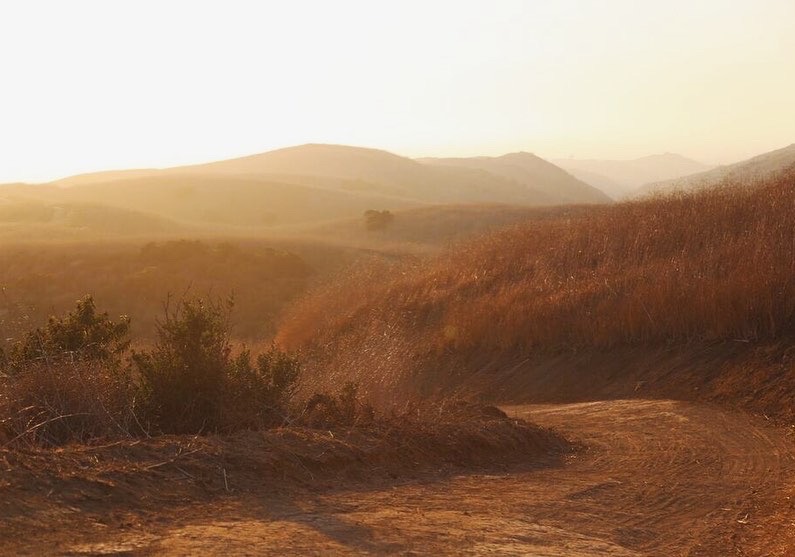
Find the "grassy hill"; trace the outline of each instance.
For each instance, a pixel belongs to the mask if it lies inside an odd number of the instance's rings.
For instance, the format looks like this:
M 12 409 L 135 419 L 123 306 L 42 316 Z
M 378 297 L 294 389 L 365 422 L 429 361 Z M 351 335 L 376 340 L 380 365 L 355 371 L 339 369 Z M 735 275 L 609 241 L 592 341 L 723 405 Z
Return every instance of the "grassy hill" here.
M 394 220 L 385 229 L 368 229 L 361 214 L 348 219 L 280 227 L 232 226 L 209 227 L 205 224 L 187 224 L 141 212 L 76 202 L 50 204 L 39 200 L 8 197 L 0 199 L 0 343 L 35 324 L 45 323 L 48 316 L 71 310 L 75 301 L 90 293 L 113 314 L 130 313 L 136 338 L 149 339 L 165 298 L 189 293 L 224 297 L 234 293 L 236 300 L 234 338 L 255 343 L 266 342 L 275 332 L 276 321 L 287 304 L 304 294 L 311 284 L 323 283 L 353 264 L 370 265 L 386 261 L 408 262 L 473 236 L 530 219 L 554 218 L 587 210 L 585 206 L 540 208 L 494 205 L 427 206 L 394 211 Z M 179 212 L 176 217 L 189 218 L 190 214 Z M 147 203 L 141 192 L 140 204 Z
M 284 346 L 302 350 L 316 361 L 313 375 L 318 385 L 351 379 L 359 381 L 374 395 L 387 398 L 396 392 L 445 390 L 481 382 L 532 398 L 532 392 L 553 392 L 539 386 L 567 376 L 569 393 L 586 391 L 597 397 L 599 380 L 623 381 L 621 396 L 633 396 L 637 369 L 653 369 L 658 377 L 667 367 L 648 365 L 681 350 L 703 353 L 711 346 L 724 346 L 720 354 L 780 342 L 795 334 L 795 172 L 752 189 L 740 187 L 708 190 L 691 196 L 673 196 L 590 209 L 580 214 L 537 220 L 463 243 L 439 257 L 413 263 L 363 269 L 303 300 L 280 327 L 279 340 Z M 793 373 L 775 387 L 776 374 L 764 374 L 765 384 L 743 385 L 738 376 L 714 389 L 739 390 L 795 388 L 795 368 L 775 360 Z M 664 382 L 669 393 L 679 383 L 670 377 Z M 602 361 L 601 371 L 588 365 L 588 361 Z M 701 363 L 717 375 L 725 369 Z M 751 401 L 758 406 L 766 399 L 760 393 Z M 695 361 L 682 357 L 679 366 Z M 683 383 L 695 389 L 705 386 L 701 384 Z M 482 386 L 472 390 L 482 393 L 490 391 Z
M 377 149 L 325 144 L 307 144 L 244 157 L 164 171 L 207 175 L 211 174 L 277 177 L 289 183 L 306 185 L 314 177 L 331 177 L 342 181 L 334 185 L 338 188 L 355 191 L 376 193 L 433 203 L 499 202 L 503 203 L 544 204 L 607 202 L 606 198 L 562 172 L 551 164 L 527 153 L 518 153 L 494 159 L 498 164 L 488 165 L 452 164 L 452 158 L 439 165 L 437 159 L 424 159 L 417 161 Z M 94 180 L 94 175 L 81 178 Z

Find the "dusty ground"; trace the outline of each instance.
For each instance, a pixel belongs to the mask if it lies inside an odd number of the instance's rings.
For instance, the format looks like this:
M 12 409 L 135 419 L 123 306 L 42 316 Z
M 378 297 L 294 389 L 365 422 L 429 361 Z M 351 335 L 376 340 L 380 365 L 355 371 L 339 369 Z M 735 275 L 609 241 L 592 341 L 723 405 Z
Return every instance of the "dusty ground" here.
M 711 407 L 681 402 L 636 400 L 511 407 L 509 413 L 559 430 L 588 448 L 570 456 L 567 462 L 537 469 L 419 479 L 406 482 L 327 486 L 317 490 L 301 489 L 290 496 L 262 493 L 226 497 L 182 507 L 178 512 L 149 513 L 80 524 L 75 531 L 51 530 L 4 546 L 11 553 L 170 555 L 403 554 L 543 555 L 552 556 L 611 555 L 795 555 L 795 498 L 795 439 L 787 429 L 772 427 L 764 420 Z

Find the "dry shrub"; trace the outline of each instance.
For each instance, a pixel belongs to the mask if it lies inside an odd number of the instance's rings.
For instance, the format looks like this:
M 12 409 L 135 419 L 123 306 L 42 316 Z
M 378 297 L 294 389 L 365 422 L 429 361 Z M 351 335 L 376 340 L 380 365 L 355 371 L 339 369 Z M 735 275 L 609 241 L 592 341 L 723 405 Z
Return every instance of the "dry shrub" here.
M 288 315 L 279 332 L 278 343 L 291 350 L 301 349 L 314 363 L 307 384 L 319 391 L 346 380 L 357 380 L 370 395 L 403 398 L 402 386 L 419 383 L 413 374 L 452 353 L 477 358 L 490 353 L 511 353 L 515 356 L 628 346 L 656 346 L 677 343 L 772 339 L 792 334 L 795 327 L 795 171 L 791 170 L 752 188 L 728 184 L 691 195 L 678 194 L 598 208 L 557 218 L 534 221 L 462 244 L 440 257 L 410 266 L 398 265 L 353 276 L 304 299 Z M 423 378 L 431 387 L 452 379 L 438 375 Z
M 304 410 L 299 419 L 299 423 L 306 426 L 316 428 L 329 428 L 345 426 L 347 427 L 372 424 L 376 417 L 375 410 L 371 405 L 360 398 L 358 391 L 358 386 L 354 383 L 350 382 L 345 384 L 337 396 L 320 393 L 314 394 L 307 402 Z
M 300 378 L 301 368 L 300 362 L 294 357 L 271 346 L 267 351 L 258 355 L 253 361 L 250 352 L 245 350 L 236 357 L 225 380 L 223 411 L 223 421 L 227 430 L 252 429 L 259 429 L 280 426 L 290 422 L 293 411 L 293 396 Z
M 158 324 L 159 340 L 151 350 L 134 353 L 131 359 L 126 358 L 128 320 L 113 322 L 104 314 L 96 312 L 92 298 L 87 297 L 77 303 L 77 309 L 60 318 L 51 317 L 46 326 L 28 332 L 0 358 L 0 438 L 3 444 L 20 443 L 55 445 L 107 437 L 163 433 L 209 433 L 273 427 L 285 423 L 290 412 L 289 404 L 301 369 L 297 360 L 273 347 L 253 360 L 248 350 L 233 356 L 228 329 L 228 308 L 221 303 L 196 299 L 185 299 Z
M 31 364 L 24 370 L 0 381 L 0 440 L 4 444 L 55 446 L 70 442 L 84 442 L 99 438 L 137 435 L 142 432 L 133 411 L 136 388 L 128 374 L 121 370 L 102 363 L 80 361 L 73 363 L 61 362 L 51 367 L 43 363 Z
M 61 317 L 50 317 L 45 325 L 27 332 L 5 352 L 0 352 L 0 428 L 5 430 L 6 443 L 15 442 L 32 444 L 55 445 L 107 436 L 130 435 L 136 428 L 133 412 L 136 387 L 121 360 L 129 342 L 127 338 L 129 321 L 125 316 L 114 322 L 108 315 L 97 311 L 92 297 L 87 296 L 78 301 L 74 310 Z

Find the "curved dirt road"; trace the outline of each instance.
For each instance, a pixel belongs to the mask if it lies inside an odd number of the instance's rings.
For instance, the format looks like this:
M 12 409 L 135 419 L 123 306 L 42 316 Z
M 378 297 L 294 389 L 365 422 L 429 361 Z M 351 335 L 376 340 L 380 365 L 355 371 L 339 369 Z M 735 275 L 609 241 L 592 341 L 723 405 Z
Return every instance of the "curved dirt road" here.
M 291 499 L 231 499 L 153 529 L 146 535 L 108 535 L 109 543 L 72 545 L 71 554 L 126 552 L 182 555 L 203 554 L 243 555 L 282 554 L 454 554 L 571 556 L 690 555 L 795 555 L 795 505 L 793 440 L 784 429 L 769 427 L 766 421 L 688 402 L 631 400 L 562 405 L 508 407 L 507 412 L 556 429 L 587 447 L 562 466 L 496 475 L 472 475 L 392 486 L 335 490 Z

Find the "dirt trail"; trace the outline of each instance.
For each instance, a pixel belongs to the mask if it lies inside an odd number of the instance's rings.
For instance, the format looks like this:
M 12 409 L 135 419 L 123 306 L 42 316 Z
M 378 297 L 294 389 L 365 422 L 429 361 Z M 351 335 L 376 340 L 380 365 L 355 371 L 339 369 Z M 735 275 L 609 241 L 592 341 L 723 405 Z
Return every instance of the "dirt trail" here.
M 336 489 L 291 498 L 232 498 L 173 517 L 161 524 L 148 524 L 146 533 L 107 531 L 102 542 L 74 543 L 61 549 L 70 554 L 102 553 L 191 555 L 198 554 L 240 555 L 287 554 L 444 554 L 564 556 L 699 555 L 795 555 L 795 492 L 794 440 L 786 430 L 769 427 L 766 421 L 705 406 L 682 402 L 633 400 L 560 405 L 508 407 L 508 413 L 557 429 L 587 447 L 561 466 L 494 475 L 472 475 L 389 486 Z

